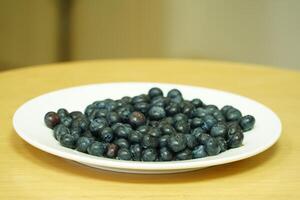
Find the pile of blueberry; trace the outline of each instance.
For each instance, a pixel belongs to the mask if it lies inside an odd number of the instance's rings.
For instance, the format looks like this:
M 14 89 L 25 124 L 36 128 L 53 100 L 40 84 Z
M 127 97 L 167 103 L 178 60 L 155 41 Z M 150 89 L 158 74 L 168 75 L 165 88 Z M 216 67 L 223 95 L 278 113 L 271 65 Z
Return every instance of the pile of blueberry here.
M 146 161 L 165 161 L 193 159 L 216 155 L 229 149 L 241 146 L 244 138 L 243 132 L 251 130 L 255 122 L 255 118 L 250 115 L 242 116 L 242 113 L 236 108 L 227 105 L 219 110 L 217 106 L 204 104 L 201 100 L 197 98 L 190 101 L 184 99 L 180 91 L 176 89 L 170 90 L 165 98 L 161 89 L 156 87 L 150 89 L 148 93 L 132 97 L 127 96 L 117 100 L 108 99 L 94 102 L 86 107 L 84 113 L 77 111 L 69 112 L 65 109 L 61 108 L 56 112 L 49 112 L 45 115 L 44 120 L 47 126 L 53 130 L 55 139 L 59 141 L 62 146 L 92 155 L 123 160 Z

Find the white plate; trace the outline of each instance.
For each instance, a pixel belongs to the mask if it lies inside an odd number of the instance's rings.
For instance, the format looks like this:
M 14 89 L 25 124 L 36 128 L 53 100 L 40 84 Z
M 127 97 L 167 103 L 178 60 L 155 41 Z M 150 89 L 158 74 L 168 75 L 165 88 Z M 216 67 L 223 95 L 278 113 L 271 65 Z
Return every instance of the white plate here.
M 263 105 L 251 99 L 234 94 L 217 90 L 198 87 L 171 84 L 149 83 L 108 83 L 83 86 L 65 89 L 49 93 L 35 98 L 25 103 L 15 112 L 13 120 L 14 127 L 19 136 L 32 145 L 42 150 L 55 155 L 97 168 L 121 172 L 150 174 L 151 173 L 171 173 L 194 170 L 210 166 L 233 162 L 253 156 L 265 150 L 274 144 L 280 136 L 281 130 L 281 122 L 274 112 Z M 156 86 L 162 88 L 165 93 L 172 88 L 180 89 L 186 99 L 201 98 L 205 103 L 214 104 L 220 107 L 226 105 L 232 105 L 241 110 L 243 114 L 250 114 L 256 117 L 255 129 L 245 133 L 243 146 L 238 148 L 229 150 L 216 156 L 209 157 L 184 161 L 160 162 L 145 162 L 123 161 L 92 156 L 70 149 L 61 146 L 54 138 L 51 130 L 45 126 L 43 120 L 45 113 L 52 110 L 55 111 L 59 108 L 64 107 L 70 111 L 77 110 L 83 111 L 86 106 L 94 101 L 109 98 L 116 99 L 126 95 L 131 96 L 147 92 L 150 88 Z

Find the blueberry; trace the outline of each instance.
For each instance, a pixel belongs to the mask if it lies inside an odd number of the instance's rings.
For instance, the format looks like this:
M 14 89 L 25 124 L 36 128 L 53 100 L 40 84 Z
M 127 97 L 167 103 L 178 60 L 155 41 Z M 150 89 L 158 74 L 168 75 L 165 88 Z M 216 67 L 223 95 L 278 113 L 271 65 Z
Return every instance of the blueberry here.
M 177 97 L 170 98 L 170 101 L 174 103 L 180 103 L 184 101 L 183 97 L 181 96 L 175 96 Z
M 161 149 L 160 147 L 159 154 L 160 160 L 165 161 L 171 161 L 173 159 L 173 155 L 171 151 L 167 148 L 166 147 L 162 147 Z
M 112 124 L 114 125 L 110 126 L 115 134 L 115 131 L 116 133 L 117 128 L 124 125 L 123 123 L 115 123 L 117 124 Z
M 175 128 L 178 132 L 183 133 L 189 133 L 190 130 L 190 126 L 189 125 L 186 121 L 182 120 L 181 121 L 177 121 L 175 124 Z
M 237 121 L 241 119 L 242 115 L 240 111 L 234 108 L 230 108 L 229 111 L 228 109 L 225 115 L 227 121 Z
M 159 138 L 159 146 L 162 147 L 167 147 L 168 143 L 168 138 L 169 140 L 170 135 L 163 135 L 163 136 Z
M 143 113 L 135 111 L 136 112 L 132 112 L 129 117 L 129 122 L 133 127 L 137 127 L 145 124 L 146 123 L 146 119 Z
M 85 109 L 84 113 L 86 116 L 90 116 L 93 112 L 95 109 L 96 111 L 96 106 L 92 104 L 88 105 Z
M 173 125 L 174 123 L 174 119 L 171 117 L 167 117 L 165 118 L 160 121 L 161 123 L 161 125 L 170 124 L 168 125 Z
M 116 102 L 114 100 L 110 99 L 106 99 L 105 101 L 104 99 L 105 105 L 105 109 L 107 109 L 109 111 L 115 111 L 116 110 L 118 106 Z
M 236 122 L 232 122 L 227 124 L 228 129 L 226 137 L 228 139 L 233 135 L 238 132 L 242 132 L 242 130 L 238 123 Z
M 96 116 L 92 119 L 97 118 L 106 118 L 106 117 L 109 112 L 108 110 L 104 109 L 96 109 L 95 112 L 96 110 L 95 115 Z
M 108 158 L 115 158 L 117 154 L 118 150 L 118 146 L 115 144 L 110 144 L 107 146 L 107 150 L 106 155 Z
M 131 104 L 132 102 L 132 98 L 128 96 L 125 96 L 121 98 L 121 101 L 125 104 Z
M 104 142 L 109 143 L 113 141 L 114 137 L 113 131 L 110 127 L 106 127 L 101 131 L 100 136 L 101 140 Z
M 204 106 L 203 105 L 203 103 L 200 99 L 196 98 L 191 101 L 191 102 L 196 108 Z
M 132 98 L 132 103 L 135 104 L 142 102 L 148 102 L 149 101 L 149 97 L 147 95 L 141 94 L 143 95 L 139 95 Z
M 162 134 L 162 133 L 159 128 L 150 128 L 148 132 L 149 135 L 154 137 L 159 138 Z
M 166 108 L 166 112 L 168 116 L 172 116 L 181 112 L 181 109 L 179 104 L 177 103 L 170 103 Z
M 192 116 L 194 108 L 195 108 L 193 104 L 189 102 L 184 102 L 182 109 L 182 113 L 186 114 L 188 116 Z
M 44 121 L 47 127 L 52 129 L 57 125 L 60 123 L 60 118 L 58 114 L 54 112 L 51 111 L 51 112 L 46 113 L 45 117 L 44 115 Z
M 121 112 L 120 113 L 119 115 L 122 122 L 129 122 L 129 117 L 131 113 L 130 111 L 126 110 L 125 110 Z
M 132 129 L 127 126 L 123 125 L 119 126 L 115 131 L 116 135 L 121 138 L 128 138 L 129 135 L 132 130 Z
M 69 129 L 70 131 L 71 136 L 72 134 L 76 134 L 81 135 L 81 133 L 82 133 L 80 128 L 78 127 L 73 127 L 72 129 L 72 127 Z
M 151 107 L 156 106 L 161 107 L 165 107 L 169 105 L 170 103 L 170 99 L 166 97 L 160 96 L 156 96 L 158 97 L 153 97 L 155 98 L 151 99 Z
M 121 120 L 120 116 L 115 112 L 109 112 L 106 117 L 108 124 L 110 125 L 120 122 Z
M 104 128 L 108 126 L 108 124 L 106 120 L 107 119 L 101 118 L 97 118 L 93 120 L 92 119 L 89 125 L 89 130 L 92 132 L 101 132 Z
M 194 135 L 190 134 L 185 134 L 187 143 L 187 147 L 191 149 L 193 149 L 198 143 L 197 139 Z
M 70 117 L 67 116 L 65 117 L 60 118 L 61 124 L 64 124 L 66 127 L 70 127 L 72 123 L 73 119 Z
M 206 110 L 208 114 L 212 114 L 217 111 L 219 111 L 218 107 L 214 105 L 206 105 L 205 107 L 205 111 Z
M 154 128 L 158 127 L 159 129 L 160 123 L 159 121 L 148 121 L 148 125 L 153 128 Z M 149 128 L 149 130 L 150 130 L 150 129 Z
M 76 141 L 80 138 L 80 134 L 74 133 L 70 135 L 73 136 L 75 141 Z
M 192 112 L 193 117 L 195 117 L 202 118 L 208 114 L 208 111 L 205 109 L 201 107 L 198 108 L 193 110 L 193 114 Z
M 60 140 L 64 135 L 68 134 L 68 135 L 70 134 L 70 130 L 64 125 L 62 124 L 58 124 L 60 125 L 55 126 L 53 130 L 55 139 L 59 141 L 60 141 Z
M 73 120 L 71 126 L 72 127 L 79 127 L 82 131 L 86 131 L 89 127 L 90 123 L 88 119 L 84 117 L 81 117 L 77 118 L 73 118 Z
M 157 153 L 155 149 L 151 148 L 149 148 L 145 149 L 142 153 L 142 161 L 155 161 L 157 157 Z
M 86 131 L 84 131 L 82 135 L 82 136 L 90 138 L 94 138 L 93 134 L 88 130 Z
M 156 137 L 154 137 L 148 134 L 145 134 L 142 139 L 142 144 L 143 148 L 147 148 L 151 147 L 152 148 L 156 148 L 158 146 L 159 142 L 158 138 Z
M 217 140 L 216 139 L 211 137 L 211 138 L 208 139 L 205 143 L 205 149 L 209 156 L 211 156 L 219 154 L 221 151 L 221 149 Z
M 200 145 L 196 147 L 195 147 L 192 152 L 192 156 L 194 159 L 198 158 L 202 158 L 208 156 L 206 150 L 205 152 L 205 147 L 204 145 Z
M 210 131 L 210 135 L 214 137 L 219 137 L 217 136 L 225 137 L 227 133 L 227 127 L 225 123 L 223 122 L 218 122 L 220 123 L 216 123 L 215 126 L 214 124 Z
M 69 134 L 65 134 L 65 136 L 64 134 L 60 140 L 60 144 L 65 147 L 69 148 L 73 148 L 71 149 L 75 148 L 76 141 L 74 137 L 75 136 L 73 136 Z
M 205 133 L 207 132 L 200 127 L 194 129 L 192 129 L 194 130 L 190 133 L 195 136 L 198 141 L 200 141 L 201 134 Z
M 91 105 L 93 105 L 97 108 L 100 109 L 105 108 L 106 104 L 107 103 L 103 100 L 104 101 L 96 101 Z
M 226 114 L 228 110 L 233 108 L 233 107 L 229 105 L 224 105 L 226 106 L 222 107 L 221 111 L 223 114 L 224 116 Z
M 213 115 L 218 122 L 225 122 L 226 121 L 224 116 L 221 111 L 217 111 L 213 113 Z
M 61 108 L 57 110 L 57 113 L 60 118 L 68 117 L 69 115 L 68 111 L 66 109 L 62 108 Z
M 193 118 L 191 122 L 191 127 L 194 128 L 200 127 L 203 122 L 203 119 L 201 118 L 195 117 L 197 118 Z
M 69 112 L 69 116 L 73 118 L 71 119 L 75 119 L 84 117 L 84 114 L 82 112 L 78 111 L 74 111 L 70 113 Z
M 122 107 L 126 104 L 121 100 L 119 99 L 120 100 L 116 100 L 115 102 L 117 106 L 117 108 Z
M 136 130 L 142 134 L 144 134 L 148 133 L 148 132 L 150 128 L 150 127 L 146 125 L 141 125 L 143 126 L 139 126 Z
M 168 124 L 165 124 L 161 126 L 160 129 L 163 135 L 164 134 L 171 135 L 172 134 L 176 132 L 176 131 L 172 125 Z
M 131 160 L 131 154 L 129 149 L 125 148 L 121 148 L 120 150 L 119 148 L 116 159 L 121 160 Z
M 107 148 L 107 145 L 101 142 L 96 141 L 94 142 L 87 148 L 87 152 L 91 155 L 98 156 L 104 156 L 102 155 L 106 152 Z
M 142 150 L 141 146 L 138 144 L 134 144 L 130 146 L 130 150 L 131 154 L 133 160 L 138 161 L 140 161 L 141 160 Z
M 176 114 L 173 118 L 175 123 L 178 121 L 186 121 L 187 122 L 188 121 L 188 117 L 184 114 L 182 113 L 178 113 L 180 114 Z
M 176 155 L 176 159 L 179 160 L 187 160 L 192 159 L 192 151 L 188 149 L 186 149 L 182 151 L 177 153 Z
M 160 88 L 156 87 L 154 87 L 150 89 L 148 93 L 148 95 L 151 99 L 158 96 L 163 96 L 163 92 Z
M 210 138 L 213 138 L 209 135 L 210 134 L 202 133 L 198 139 L 199 143 L 205 145 Z
M 227 143 L 225 139 L 222 137 L 217 137 L 216 140 L 217 140 L 219 145 L 221 149 L 221 153 L 222 152 L 226 151 L 228 147 L 227 148 Z
M 134 105 L 135 110 L 141 112 L 145 114 L 146 113 L 147 113 L 150 107 L 151 106 L 147 103 L 145 102 L 141 102 Z
M 140 143 L 143 137 L 143 134 L 138 131 L 131 131 L 128 138 L 129 142 L 134 143 Z
M 204 115 L 203 122 L 200 127 L 206 131 L 210 131 L 210 130 L 213 126 L 213 125 L 217 123 L 217 120 L 211 115 L 206 115 L 205 117 Z
M 151 107 L 148 113 L 148 117 L 149 115 L 150 119 L 155 120 L 159 120 L 165 117 L 166 116 L 166 112 L 165 112 L 164 108 L 158 106 L 155 106 Z
M 236 148 L 241 146 L 243 141 L 244 136 L 242 132 L 239 131 L 237 132 L 232 135 L 231 136 L 227 142 L 228 146 L 231 148 Z
M 116 140 L 115 139 L 114 144 L 116 144 L 118 147 L 123 148 L 129 148 L 129 144 L 127 140 L 123 138 L 120 138 Z
M 85 153 L 87 152 L 87 148 L 91 145 L 92 142 L 89 138 L 85 137 L 80 137 L 77 141 L 76 146 L 76 150 L 81 152 Z
M 168 140 L 168 146 L 173 152 L 177 152 L 181 151 L 186 148 L 187 143 L 186 138 L 184 134 L 177 133 L 177 134 L 172 135 Z
M 247 116 L 243 116 L 240 121 L 240 123 L 239 123 L 243 131 L 248 131 L 252 129 L 255 123 L 255 118 L 251 115 L 245 115 Z
M 171 90 L 167 93 L 167 97 L 172 98 L 174 98 L 178 96 L 182 96 L 181 92 L 177 89 L 173 89 Z

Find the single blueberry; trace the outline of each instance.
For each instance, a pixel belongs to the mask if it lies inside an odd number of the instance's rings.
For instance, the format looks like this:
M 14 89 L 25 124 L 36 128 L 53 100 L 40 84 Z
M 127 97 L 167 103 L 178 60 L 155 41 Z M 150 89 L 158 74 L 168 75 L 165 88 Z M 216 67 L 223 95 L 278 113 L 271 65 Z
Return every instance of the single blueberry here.
M 145 149 L 142 153 L 142 161 L 155 161 L 157 157 L 157 153 L 155 149 L 151 148 L 149 148 Z
M 194 135 L 190 134 L 185 134 L 187 143 L 187 147 L 191 149 L 193 149 L 196 145 L 197 147 L 198 142 L 196 137 Z
M 122 160 L 131 160 L 131 154 L 129 150 L 130 149 L 124 148 L 122 148 L 118 150 L 117 159 Z
M 210 135 L 214 137 L 220 137 L 218 136 L 225 137 L 227 133 L 227 127 L 226 123 L 222 122 L 219 122 L 214 125 L 213 126 L 210 131 Z
M 192 152 L 192 156 L 194 159 L 201 158 L 208 156 L 206 150 L 205 152 L 205 147 L 204 145 L 200 145 L 196 147 L 195 147 Z
M 130 146 L 130 150 L 131 154 L 133 160 L 138 161 L 142 160 L 141 159 L 142 152 L 142 148 L 141 148 L 140 144 L 134 144 Z
M 115 143 L 118 147 L 123 148 L 129 148 L 129 144 L 127 140 L 123 138 L 119 138 L 120 139 L 117 139 L 114 141 L 114 145 Z
M 106 152 L 107 148 L 107 145 L 101 142 L 96 141 L 94 142 L 87 148 L 87 152 L 91 155 L 98 156 L 104 156 L 102 155 Z
M 188 149 L 186 149 L 182 151 L 177 153 L 176 155 L 176 159 L 179 160 L 187 160 L 192 159 L 192 151 Z
M 173 155 L 171 151 L 166 147 L 161 147 L 163 148 L 160 148 L 159 152 L 159 156 L 162 161 L 171 161 L 173 159 Z
M 166 116 L 166 112 L 165 112 L 164 108 L 158 106 L 155 106 L 151 107 L 148 113 L 148 117 L 149 115 L 150 119 L 155 120 L 159 120 L 165 117 Z
M 60 123 L 60 118 L 58 114 L 54 112 L 48 112 L 44 117 L 44 121 L 47 127 L 52 129 L 57 125 Z
M 89 138 L 85 137 L 80 137 L 77 141 L 76 146 L 76 150 L 81 152 L 85 153 L 87 152 L 87 148 L 91 145 L 92 142 Z
M 180 133 L 179 133 L 172 135 L 168 140 L 168 146 L 173 152 L 177 152 L 181 151 L 186 148 L 187 143 L 185 135 Z
M 244 131 L 248 131 L 252 129 L 255 123 L 255 118 L 251 115 L 245 115 L 247 116 L 243 116 L 240 121 L 240 123 L 239 123 L 241 127 L 243 130 Z
M 221 149 L 217 140 L 216 139 L 211 137 L 211 138 L 208 139 L 205 143 L 205 149 L 209 156 L 211 156 L 219 154 L 221 151 Z
M 74 137 L 75 136 L 73 136 L 69 134 L 65 134 L 65 136 L 64 134 L 60 140 L 60 144 L 65 147 L 73 149 L 75 148 L 76 141 Z
M 151 99 L 158 96 L 163 96 L 163 92 L 160 88 L 156 87 L 154 87 L 150 89 L 148 93 L 148 94 Z

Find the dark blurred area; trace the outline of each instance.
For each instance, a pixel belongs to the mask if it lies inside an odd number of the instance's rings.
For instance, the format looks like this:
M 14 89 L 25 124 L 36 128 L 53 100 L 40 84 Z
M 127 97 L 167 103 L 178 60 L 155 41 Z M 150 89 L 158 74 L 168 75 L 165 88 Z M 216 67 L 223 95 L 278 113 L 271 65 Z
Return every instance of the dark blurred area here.
M 0 70 L 39 64 L 67 61 L 93 59 L 146 58 L 193 58 L 236 61 L 270 65 L 300 69 L 300 62 L 298 58 L 300 50 L 300 30 L 299 26 L 300 12 L 300 1 L 294 0 L 259 0 L 250 1 L 230 0 L 188 0 L 184 1 L 176 0 L 155 0 L 149 1 L 127 0 L 80 0 L 1 0 L 0 5 Z

